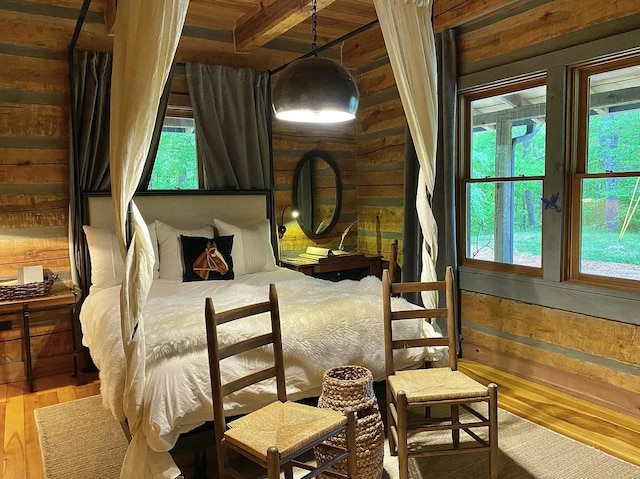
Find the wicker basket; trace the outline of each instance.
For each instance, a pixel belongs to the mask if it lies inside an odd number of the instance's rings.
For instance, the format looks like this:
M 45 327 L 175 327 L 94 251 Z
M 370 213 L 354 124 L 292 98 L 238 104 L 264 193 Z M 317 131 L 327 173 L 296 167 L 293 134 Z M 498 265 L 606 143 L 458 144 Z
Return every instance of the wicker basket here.
M 29 299 L 48 295 L 51 291 L 52 287 L 58 276 L 57 274 L 51 274 L 43 281 L 24 284 L 12 285 L 0 285 L 0 301 L 10 301 L 24 299 Z
M 377 400 L 373 390 L 373 378 L 371 372 L 363 367 L 350 365 L 333 368 L 326 371 L 323 377 L 322 390 L 317 407 L 330 409 L 342 412 L 349 408 L 354 410 L 357 416 L 356 429 L 356 445 L 357 479 L 381 479 L 383 471 L 384 447 L 384 430 Z M 319 463 L 325 462 L 333 456 L 329 450 L 321 445 L 314 449 L 315 460 Z M 335 446 L 345 447 L 346 441 L 344 433 L 326 441 Z M 332 469 L 336 472 L 346 474 L 346 459 L 336 464 Z M 323 474 L 318 477 L 329 477 Z

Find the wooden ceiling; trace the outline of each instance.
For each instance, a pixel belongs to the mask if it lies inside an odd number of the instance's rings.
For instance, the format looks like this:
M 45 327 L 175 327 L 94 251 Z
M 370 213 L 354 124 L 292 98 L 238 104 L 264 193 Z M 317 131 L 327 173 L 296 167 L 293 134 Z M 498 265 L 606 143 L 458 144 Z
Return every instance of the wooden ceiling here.
M 190 0 L 186 21 L 176 56 L 178 62 L 196 62 L 254 68 L 258 70 L 275 69 L 309 52 L 312 42 L 311 0 Z M 373 0 L 318 0 L 317 29 L 317 45 L 321 47 L 377 20 Z M 459 26 L 471 21 L 477 21 L 486 15 L 518 5 L 522 6 L 540 0 L 434 0 L 433 9 L 434 30 L 438 32 L 445 28 Z M 321 53 L 340 61 L 348 68 L 354 70 L 387 53 L 379 27 L 377 25 Z M 79 49 L 112 50 L 112 38 L 107 35 L 118 0 L 92 0 L 87 17 L 77 45 Z M 84 0 L 30 0 L 36 3 L 52 3 L 59 6 L 80 8 Z
M 210 58 L 195 58 L 199 51 L 217 62 L 234 66 L 250 66 L 260 69 L 268 68 L 272 69 L 297 58 L 311 50 L 312 38 L 312 0 L 191 0 L 188 11 L 178 56 L 188 61 L 212 61 Z M 317 46 L 322 46 L 362 27 L 377 19 L 373 0 L 317 0 Z M 92 0 L 91 11 L 104 13 L 104 22 L 108 31 L 112 30 L 116 0 Z M 341 58 L 342 43 L 325 54 L 334 58 Z

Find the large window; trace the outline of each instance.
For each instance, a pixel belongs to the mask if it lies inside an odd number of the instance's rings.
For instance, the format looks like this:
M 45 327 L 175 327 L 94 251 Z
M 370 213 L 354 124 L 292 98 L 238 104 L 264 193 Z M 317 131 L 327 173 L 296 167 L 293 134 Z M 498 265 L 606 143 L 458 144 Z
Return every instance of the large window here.
M 160 190 L 187 189 L 198 189 L 199 185 L 198 178 L 198 164 L 196 150 L 195 124 L 193 117 L 185 117 L 171 116 L 169 111 L 164 122 L 157 154 L 150 182 L 149 189 Z
M 546 88 L 542 78 L 464 95 L 465 156 L 462 192 L 463 196 L 464 222 L 462 226 L 466 263 L 482 262 L 504 268 L 523 267 L 534 268 L 533 275 L 542 268 L 542 196 L 545 171 L 546 105 Z
M 575 175 L 572 185 L 573 206 L 571 243 L 572 247 L 571 276 L 575 279 L 621 285 L 640 280 L 640 213 L 638 209 L 640 195 L 640 59 L 636 58 L 610 62 L 604 62 L 577 69 L 575 75 L 578 83 L 576 103 L 579 111 L 576 132 L 578 138 Z

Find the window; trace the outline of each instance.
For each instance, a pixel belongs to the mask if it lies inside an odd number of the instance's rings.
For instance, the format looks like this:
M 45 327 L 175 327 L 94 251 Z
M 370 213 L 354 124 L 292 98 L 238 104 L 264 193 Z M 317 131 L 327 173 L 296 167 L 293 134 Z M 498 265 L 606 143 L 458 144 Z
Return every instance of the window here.
M 540 78 L 507 86 L 464 95 L 463 100 L 465 139 L 465 155 L 462 193 L 464 214 L 463 237 L 465 263 L 481 262 L 492 264 L 512 265 L 505 268 L 521 267 L 542 269 L 542 189 L 545 172 L 546 106 L 546 89 L 544 79 Z
M 164 122 L 157 154 L 150 182 L 149 189 L 157 190 L 188 189 L 198 189 L 199 185 L 198 174 L 198 165 L 196 149 L 195 123 L 193 117 L 170 116 L 172 111 L 168 111 Z
M 640 136 L 638 129 L 640 122 L 640 57 L 612 62 L 603 62 L 576 69 L 578 98 L 577 143 L 576 167 L 572 185 L 573 210 L 571 243 L 572 247 L 571 277 L 575 279 L 624 285 L 640 279 L 640 216 Z

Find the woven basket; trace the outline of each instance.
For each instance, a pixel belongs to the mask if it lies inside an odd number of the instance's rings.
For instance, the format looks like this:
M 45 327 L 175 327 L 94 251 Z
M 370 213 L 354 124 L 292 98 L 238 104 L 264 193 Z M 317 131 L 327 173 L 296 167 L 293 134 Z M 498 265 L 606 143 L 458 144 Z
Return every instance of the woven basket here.
M 348 409 L 353 409 L 356 413 L 357 418 L 356 427 L 356 445 L 357 479 L 381 479 L 383 471 L 384 447 L 384 430 L 377 400 L 373 390 L 373 378 L 371 372 L 363 367 L 350 365 L 333 368 L 326 371 L 323 377 L 322 392 L 317 406 L 343 412 Z M 319 463 L 323 463 L 333 457 L 331 451 L 321 445 L 314 449 L 315 460 Z M 345 448 L 346 442 L 345 433 L 327 440 L 329 444 Z M 346 459 L 336 464 L 331 470 L 338 473 L 347 474 Z M 329 477 L 323 474 L 319 477 Z
M 0 301 L 8 301 L 24 299 L 29 299 L 48 295 L 51 291 L 52 287 L 58 276 L 57 274 L 51 274 L 48 278 L 43 281 L 17 285 L 0 285 Z

